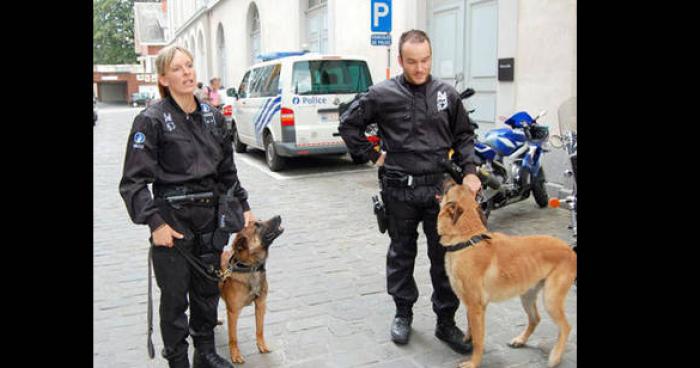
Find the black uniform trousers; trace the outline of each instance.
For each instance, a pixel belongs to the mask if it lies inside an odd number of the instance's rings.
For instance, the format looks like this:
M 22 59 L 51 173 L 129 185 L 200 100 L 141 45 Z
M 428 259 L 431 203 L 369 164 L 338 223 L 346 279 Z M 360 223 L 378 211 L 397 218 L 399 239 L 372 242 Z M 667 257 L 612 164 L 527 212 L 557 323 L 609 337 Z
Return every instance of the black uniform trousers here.
M 439 211 L 439 203 L 435 197 L 440 191 L 439 184 L 427 186 L 418 186 L 411 188 L 384 187 L 383 196 L 389 220 L 388 229 L 391 241 L 387 256 L 387 291 L 394 299 L 397 309 L 397 316 L 412 317 L 412 307 L 418 298 L 418 290 L 413 275 L 415 259 L 417 252 L 418 224 L 422 222 L 427 241 L 428 255 L 431 263 L 430 272 L 433 289 L 432 299 L 433 309 L 438 318 L 438 323 L 453 323 L 455 314 L 459 306 L 459 300 L 454 293 L 450 285 L 445 269 L 445 251 L 443 246 L 439 244 L 439 236 L 437 232 L 437 218 Z
M 160 306 L 160 326 L 164 345 L 163 356 L 172 363 L 187 359 L 188 344 L 186 339 L 189 334 L 192 338 L 196 349 L 215 349 L 213 330 L 217 323 L 217 311 L 220 295 L 217 283 L 206 279 L 174 248 L 155 246 L 153 250 L 153 266 L 157 283 L 161 291 Z M 175 239 L 175 244 L 185 251 L 191 253 L 206 265 L 214 265 L 215 269 L 219 269 L 221 249 L 214 248 L 211 240 L 216 224 L 216 206 L 188 205 L 176 210 L 166 204 L 158 206 L 163 219 L 175 230 L 185 235 L 184 239 Z M 189 323 L 185 312 L 189 306 L 190 313 Z

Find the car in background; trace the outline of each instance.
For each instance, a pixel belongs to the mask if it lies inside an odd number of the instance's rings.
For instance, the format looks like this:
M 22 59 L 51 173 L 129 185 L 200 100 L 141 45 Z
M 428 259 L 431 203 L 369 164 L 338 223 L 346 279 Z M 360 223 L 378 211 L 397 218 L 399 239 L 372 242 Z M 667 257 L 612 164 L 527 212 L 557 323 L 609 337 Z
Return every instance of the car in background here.
M 151 94 L 152 93 L 144 92 L 134 92 L 136 93 L 132 93 L 131 100 L 132 106 L 135 107 L 142 106 L 146 107 L 150 105 L 150 101 L 156 97 Z

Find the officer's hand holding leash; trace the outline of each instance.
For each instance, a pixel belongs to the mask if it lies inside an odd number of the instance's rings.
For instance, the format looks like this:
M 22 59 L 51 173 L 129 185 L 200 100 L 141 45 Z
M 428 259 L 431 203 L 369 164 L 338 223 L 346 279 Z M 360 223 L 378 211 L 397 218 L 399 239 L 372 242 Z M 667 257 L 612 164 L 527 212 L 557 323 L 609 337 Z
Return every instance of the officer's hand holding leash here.
M 381 150 L 381 155 L 377 160 L 375 163 L 376 166 L 379 167 L 383 166 L 386 156 L 386 152 L 382 151 Z
M 467 187 L 470 191 L 474 193 L 475 196 L 481 190 L 482 186 L 481 180 L 479 179 L 477 175 L 473 174 L 468 174 L 464 177 L 463 181 L 463 185 Z
M 185 236 L 179 233 L 173 229 L 167 224 L 163 224 L 152 232 L 152 236 L 153 242 L 155 246 L 162 246 L 172 248 L 174 244 L 173 238 L 181 239 Z

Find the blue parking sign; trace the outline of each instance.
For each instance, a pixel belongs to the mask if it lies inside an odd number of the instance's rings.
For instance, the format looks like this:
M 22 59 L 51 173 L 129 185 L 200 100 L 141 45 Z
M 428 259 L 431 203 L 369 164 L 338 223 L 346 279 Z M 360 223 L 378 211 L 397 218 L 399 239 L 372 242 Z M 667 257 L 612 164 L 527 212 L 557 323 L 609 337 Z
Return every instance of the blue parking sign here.
M 391 0 L 371 0 L 371 32 L 391 32 L 392 25 L 391 16 Z

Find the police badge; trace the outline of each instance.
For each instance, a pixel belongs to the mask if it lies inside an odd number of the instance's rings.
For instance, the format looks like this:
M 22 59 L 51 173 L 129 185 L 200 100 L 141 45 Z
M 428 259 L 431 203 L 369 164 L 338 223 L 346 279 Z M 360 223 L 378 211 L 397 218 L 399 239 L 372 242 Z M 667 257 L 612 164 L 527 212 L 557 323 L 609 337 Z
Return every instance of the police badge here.
M 437 111 L 441 111 L 447 108 L 448 106 L 448 102 L 446 92 L 440 92 L 440 90 L 437 94 Z
M 163 114 L 166 125 L 167 130 L 169 131 L 173 131 L 175 128 L 176 127 L 174 122 L 170 113 L 164 112 L 164 114 Z

